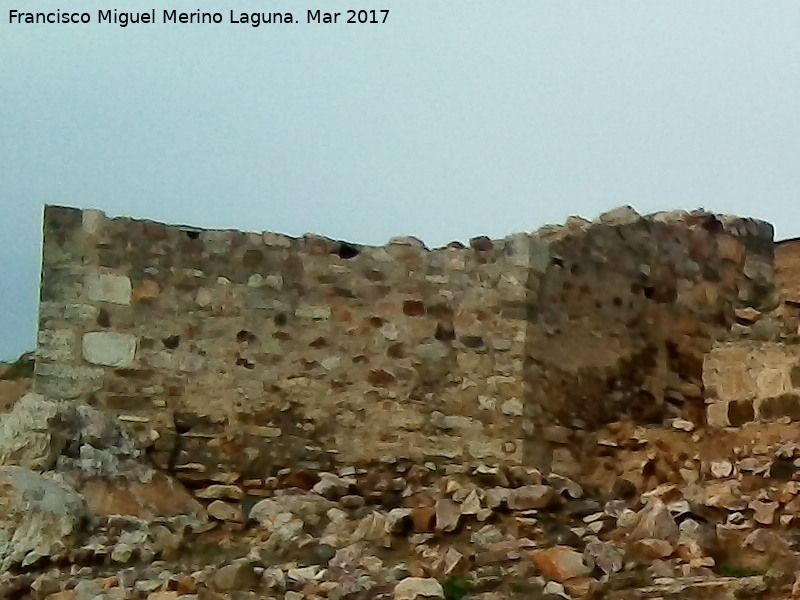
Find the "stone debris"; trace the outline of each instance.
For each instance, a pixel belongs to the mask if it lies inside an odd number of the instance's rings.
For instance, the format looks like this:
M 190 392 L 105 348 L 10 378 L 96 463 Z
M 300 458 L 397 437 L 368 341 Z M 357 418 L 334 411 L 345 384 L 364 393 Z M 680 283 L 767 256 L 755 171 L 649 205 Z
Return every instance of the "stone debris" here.
M 527 485 L 511 490 L 505 499 L 510 510 L 524 510 L 541 509 L 553 506 L 557 503 L 557 497 L 554 491 L 551 487 L 544 485 Z
M 56 426 L 59 416 L 59 408 L 57 403 L 46 400 L 43 396 L 30 392 L 15 403 L 12 410 L 0 420 L 0 465 L 15 465 L 39 471 L 49 470 L 69 442 L 64 432 L 58 430 Z
M 22 466 L 2 466 L 9 482 L 4 511 L 9 511 L 2 555 L 6 568 L 21 569 L 21 575 L 0 574 L 0 594 L 14 595 L 27 584 L 37 598 L 171 598 L 233 600 L 240 598 L 344 598 L 351 594 L 380 594 L 395 598 L 445 598 L 460 585 L 472 590 L 488 577 L 509 598 L 517 585 L 552 598 L 580 598 L 599 593 L 622 598 L 643 598 L 681 588 L 688 599 L 715 590 L 728 594 L 768 588 L 765 577 L 725 578 L 725 569 L 788 569 L 797 555 L 787 530 L 800 510 L 800 481 L 771 479 L 771 469 L 753 472 L 750 459 L 775 455 L 775 463 L 798 453 L 785 442 L 738 452 L 736 458 L 692 462 L 701 476 L 689 482 L 677 472 L 673 481 L 652 486 L 633 477 L 624 498 L 615 498 L 564 474 L 517 468 L 454 469 L 446 476 L 410 463 L 334 472 L 285 472 L 273 480 L 224 479 L 188 490 L 156 469 L 142 486 L 155 485 L 183 512 L 158 511 L 142 490 L 134 491 L 135 479 L 108 479 L 108 467 L 79 464 L 66 440 L 38 451 L 11 454 L 26 464 L 50 467 L 41 473 Z M 127 455 L 102 447 L 120 440 L 100 425 L 81 434 L 101 456 L 116 456 L 122 469 L 144 459 L 130 447 Z M 637 573 L 661 583 L 621 588 L 614 587 Z M 640 428 L 635 447 L 657 459 L 642 441 L 654 435 Z M 43 428 L 14 426 L 11 435 L 36 436 Z M 789 598 L 794 580 L 769 584 Z M 30 402 L 50 406 L 41 398 L 27 398 L 19 410 L 29 410 Z M 732 551 L 751 562 L 728 565 Z M 52 409 L 40 411 L 46 422 L 54 418 Z M 763 486 L 755 486 L 744 477 L 762 478 Z M 618 480 L 611 477 L 606 484 L 611 493 Z M 202 512 L 181 498 L 184 493 Z M 623 443 L 616 452 L 630 452 Z
M 772 525 L 774 521 L 776 512 L 779 507 L 778 502 L 766 502 L 762 500 L 753 500 L 747 505 L 753 512 L 753 517 L 756 522 L 763 525 Z
M 35 563 L 39 560 L 64 551 L 79 540 L 83 521 L 89 516 L 84 499 L 72 488 L 53 474 L 41 474 L 20 466 L 5 466 L 0 468 L 0 564 L 4 570 L 14 565 L 26 565 Z
M 489 585 L 485 578 L 510 598 L 518 589 L 535 590 L 550 598 L 583 598 L 599 593 L 622 598 L 648 598 L 659 591 L 683 589 L 685 594 L 725 593 L 768 589 L 765 577 L 733 578 L 715 575 L 717 569 L 790 569 L 795 552 L 778 518 L 788 509 L 800 510 L 800 482 L 742 488 L 738 465 L 746 456 L 717 471 L 718 479 L 683 486 L 673 483 L 642 489 L 629 499 L 594 499 L 586 486 L 558 473 L 535 474 L 512 469 L 492 471 L 490 485 L 502 480 L 506 486 L 485 487 L 484 472 L 418 479 L 415 467 L 399 466 L 391 474 L 383 467 L 352 472 L 345 487 L 340 474 L 322 472 L 310 477 L 306 488 L 273 486 L 268 497 L 249 496 L 246 490 L 265 482 L 216 483 L 196 488 L 193 496 L 205 505 L 210 522 L 191 516 L 150 517 L 95 515 L 76 489 L 65 487 L 54 470 L 40 474 L 20 466 L 2 467 L 29 485 L 61 485 L 43 494 L 40 507 L 24 516 L 44 520 L 18 529 L 14 550 L 4 551 L 5 562 L 32 574 L 29 583 L 25 575 L 0 574 L 0 594 L 12 595 L 27 584 L 37 598 L 171 598 L 233 600 L 240 598 L 344 598 L 350 594 L 379 594 L 394 598 L 446 598 L 457 590 Z M 390 500 L 372 496 L 373 484 L 395 481 L 399 490 L 414 490 Z M 751 562 L 726 567 L 724 552 L 735 551 Z M 617 588 L 638 573 L 656 583 Z M 342 492 L 355 490 L 373 500 L 355 503 Z M 69 511 L 48 517 L 41 505 Z M 479 510 L 488 510 L 493 518 L 489 524 L 478 519 Z M 792 579 L 779 586 L 787 598 L 792 592 Z M 301 483 L 301 476 L 285 474 L 288 484 Z M 55 492 L 64 496 L 53 505 L 47 498 Z
M 461 511 L 459 505 L 450 500 L 444 498 L 437 501 L 435 507 L 435 511 L 436 529 L 445 532 L 453 532 L 458 526 L 461 515 Z
M 584 560 L 586 564 L 590 569 L 596 566 L 606 575 L 610 575 L 618 572 L 622 570 L 624 563 L 624 551 L 612 541 L 603 542 L 598 539 L 588 541 L 584 550 Z
M 444 598 L 444 591 L 441 584 L 436 579 L 413 577 L 408 577 L 397 583 L 394 589 L 394 600 L 417 600 L 421 598 Z
M 670 421 L 670 426 L 675 429 L 681 431 L 690 432 L 694 431 L 695 427 L 694 423 L 686 419 L 676 418 Z
M 594 500 L 576 480 L 553 472 L 541 476 L 508 471 L 503 486 L 483 487 L 480 473 L 418 481 L 414 470 L 403 466 L 382 481 L 397 481 L 397 489 L 415 489 L 392 500 L 403 505 L 355 503 L 341 492 L 358 490 L 372 498 L 370 469 L 352 473 L 345 488 L 340 475 L 322 472 L 312 477 L 307 489 L 274 487 L 267 498 L 259 498 L 246 509 L 247 489 L 264 482 L 214 483 L 193 492 L 213 520 L 206 522 L 193 517 L 92 516 L 89 503 L 75 504 L 78 516 L 61 528 L 65 534 L 46 542 L 30 543 L 8 560 L 34 573 L 40 598 L 138 598 L 211 598 L 231 600 L 241 597 L 266 598 L 342 597 L 356 593 L 383 593 L 395 598 L 444 598 L 452 586 L 478 586 L 484 569 L 499 568 L 506 574 L 495 583 L 513 595 L 506 583 L 524 571 L 526 589 L 537 589 L 551 598 L 579 598 L 643 569 L 675 581 L 640 587 L 635 597 L 631 588 L 607 593 L 615 597 L 646 598 L 658 589 L 717 590 L 761 589 L 767 585 L 762 576 L 743 587 L 741 580 L 716 576 L 718 547 L 737 548 L 765 566 L 775 562 L 774 555 L 790 561 L 794 551 L 778 530 L 782 514 L 800 494 L 800 483 L 790 481 L 745 492 L 735 475 L 744 472 L 732 460 L 730 469 L 715 472 L 721 479 L 684 486 L 668 484 L 641 491 L 627 499 Z M 24 584 L 23 575 L 0 577 L 1 592 L 11 594 Z M 76 579 L 71 570 L 53 566 L 53 556 L 77 566 L 83 574 Z M 200 551 L 207 544 L 214 548 L 214 569 Z M 478 511 L 487 510 L 500 522 L 481 523 Z M 702 520 L 717 519 L 717 527 L 705 525 L 696 512 L 703 505 Z M 22 467 L 5 467 L 38 476 L 43 476 Z M 300 483 L 299 475 L 287 478 L 288 483 Z M 501 481 L 499 469 L 490 484 Z M 173 565 L 168 569 L 147 566 Z
M 220 521 L 231 521 L 240 522 L 244 519 L 240 508 L 235 505 L 219 500 L 215 500 L 209 504 L 206 510 L 209 516 Z
M 733 466 L 731 462 L 727 460 L 713 462 L 710 467 L 711 473 L 715 478 L 726 478 L 732 475 L 733 471 Z
M 645 538 L 669 541 L 675 541 L 679 534 L 680 530 L 668 508 L 661 500 L 656 499 L 650 501 L 637 515 L 637 521 L 630 534 L 630 538 L 634 540 L 647 539 Z
M 590 570 L 583 560 L 583 555 L 572 548 L 563 546 L 555 546 L 545 550 L 536 551 L 531 555 L 531 559 L 539 570 L 545 577 L 559 582 L 563 582 L 574 578 L 588 575 Z

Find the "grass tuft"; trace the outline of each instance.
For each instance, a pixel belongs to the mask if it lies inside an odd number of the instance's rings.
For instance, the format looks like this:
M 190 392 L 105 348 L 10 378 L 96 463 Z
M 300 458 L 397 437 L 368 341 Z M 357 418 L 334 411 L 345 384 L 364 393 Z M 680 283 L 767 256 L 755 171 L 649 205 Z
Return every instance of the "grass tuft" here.
M 735 577 L 739 578 L 760 575 L 761 573 L 755 570 L 740 567 L 728 564 L 726 565 L 719 565 L 712 570 L 718 575 L 724 577 Z
M 472 592 L 473 586 L 464 576 L 453 576 L 441 582 L 444 594 L 446 600 L 463 600 Z

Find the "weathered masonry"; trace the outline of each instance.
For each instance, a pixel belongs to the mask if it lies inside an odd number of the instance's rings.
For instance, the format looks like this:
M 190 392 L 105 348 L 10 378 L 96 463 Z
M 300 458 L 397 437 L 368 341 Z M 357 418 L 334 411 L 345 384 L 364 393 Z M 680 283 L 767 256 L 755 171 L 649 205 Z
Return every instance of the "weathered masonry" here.
M 313 468 L 405 459 L 456 463 L 547 462 L 547 439 L 560 435 L 558 424 L 588 428 L 626 414 L 642 420 L 660 420 L 668 403 L 698 421 L 703 421 L 702 365 L 713 343 L 728 334 L 737 306 L 763 306 L 772 301 L 772 227 L 764 222 L 702 213 L 661 213 L 643 218 L 629 208 L 615 209 L 592 223 L 572 217 L 565 225 L 493 240 L 484 237 L 430 251 L 415 238 L 401 238 L 381 247 L 367 247 L 311 235 L 295 239 L 280 234 L 206 230 L 107 216 L 98 211 L 50 206 L 45 209 L 39 341 L 35 386 L 43 394 L 66 401 L 85 401 L 118 414 L 160 465 L 201 480 L 225 480 L 228 473 L 260 477 L 286 466 Z

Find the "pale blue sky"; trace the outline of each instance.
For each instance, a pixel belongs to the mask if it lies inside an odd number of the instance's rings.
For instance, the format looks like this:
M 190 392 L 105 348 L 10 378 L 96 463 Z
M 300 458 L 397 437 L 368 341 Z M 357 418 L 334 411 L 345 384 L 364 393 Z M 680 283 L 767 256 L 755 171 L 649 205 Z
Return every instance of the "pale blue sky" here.
M 8 0 L 0 13 L 0 250 L 3 284 L 0 299 L 0 359 L 12 358 L 34 345 L 38 286 L 41 208 L 46 203 L 102 208 L 108 213 L 212 227 L 318 233 L 364 243 L 382 243 L 395 234 L 414 234 L 432 246 L 481 234 L 497 237 L 580 214 L 588 217 L 627 202 L 642 212 L 697 207 L 764 218 L 775 222 L 778 237 L 800 236 L 800 3 L 785 1 L 575 2 L 559 1 L 389 0 L 362 5 L 391 10 L 387 25 L 290 25 L 253 28 L 242 25 L 148 25 L 124 29 L 111 25 L 8 25 L 8 8 L 73 10 L 175 8 L 193 11 L 205 2 L 127 0 Z M 306 9 L 346 10 L 357 2 L 225 0 L 217 10 L 287 10 L 304 17 Z

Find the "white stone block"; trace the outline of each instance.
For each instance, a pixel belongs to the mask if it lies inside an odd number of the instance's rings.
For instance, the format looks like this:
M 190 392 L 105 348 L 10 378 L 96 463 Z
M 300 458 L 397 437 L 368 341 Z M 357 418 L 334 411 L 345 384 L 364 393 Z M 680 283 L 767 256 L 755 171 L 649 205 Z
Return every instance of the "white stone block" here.
M 728 427 L 730 424 L 728 413 L 728 401 L 722 400 L 717 400 L 710 404 L 708 404 L 706 408 L 707 422 L 710 427 Z
M 522 403 L 519 399 L 515 398 L 510 398 L 502 404 L 501 409 L 502 413 L 508 416 L 519 416 L 523 415 L 524 407 Z
M 106 302 L 124 305 L 131 304 L 132 288 L 130 280 L 127 276 L 104 272 L 87 274 L 85 281 L 85 288 L 87 296 L 91 301 Z
M 330 319 L 331 315 L 331 309 L 326 306 L 317 306 L 304 304 L 297 307 L 295 311 L 295 317 L 313 320 L 317 321 Z
M 608 225 L 620 225 L 631 224 L 641 220 L 641 217 L 636 210 L 627 205 L 625 206 L 621 206 L 601 214 L 598 219 L 599 222 Z
M 771 397 L 780 395 L 790 389 L 788 374 L 782 369 L 774 369 L 764 368 L 764 370 L 756 374 L 756 384 L 759 397 Z
M 82 214 L 82 227 L 85 232 L 91 235 L 96 235 L 101 232 L 106 220 L 106 216 L 103 211 L 96 209 L 85 209 Z
M 93 364 L 120 368 L 133 367 L 137 343 L 137 339 L 134 335 L 111 332 L 92 332 L 83 335 L 83 356 L 86 361 Z

